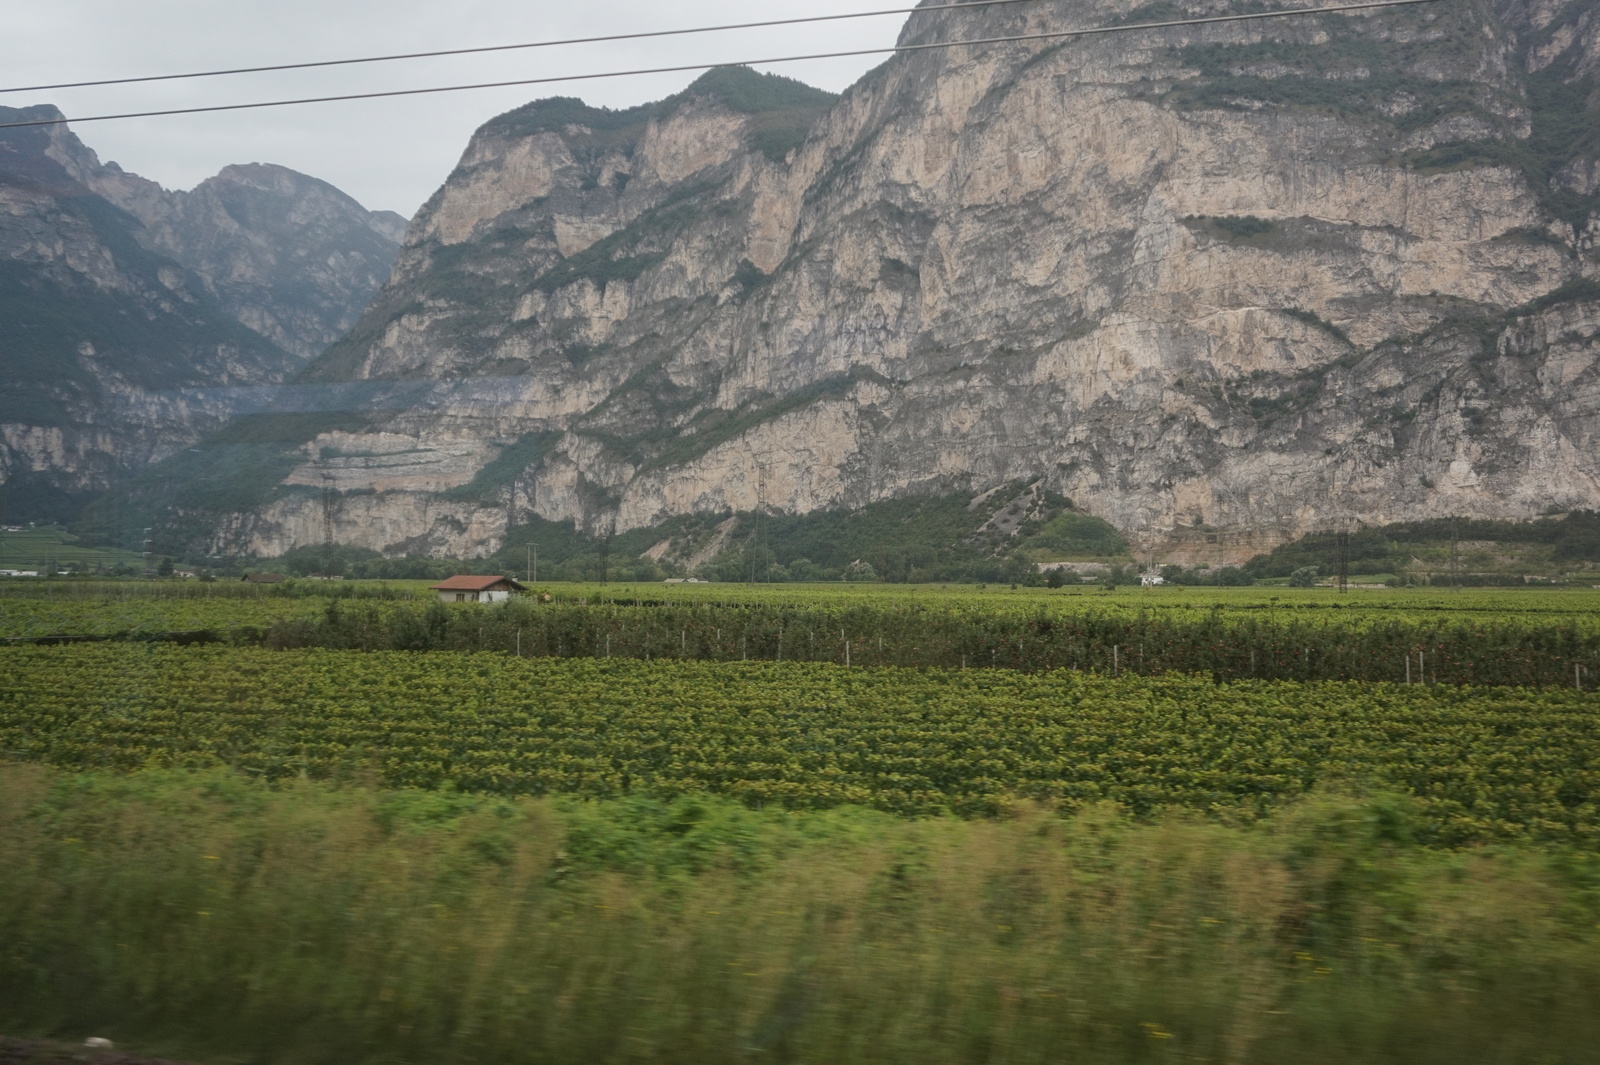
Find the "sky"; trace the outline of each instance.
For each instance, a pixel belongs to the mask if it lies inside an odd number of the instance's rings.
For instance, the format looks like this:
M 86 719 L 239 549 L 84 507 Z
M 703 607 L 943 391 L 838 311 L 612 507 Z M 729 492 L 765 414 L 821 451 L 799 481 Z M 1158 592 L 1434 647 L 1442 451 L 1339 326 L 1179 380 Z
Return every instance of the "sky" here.
M 6 31 L 0 38 L 0 88 L 28 85 L 544 40 L 912 6 L 914 0 L 677 0 L 673 3 L 622 0 L 137 0 L 4 0 Z M 368 207 L 411 215 L 440 186 L 458 159 L 474 129 L 495 115 L 546 95 L 579 96 L 591 104 L 621 108 L 662 98 L 688 85 L 696 72 L 202 115 L 85 123 L 73 129 L 102 158 L 174 189 L 188 189 L 233 162 L 281 164 L 333 183 Z M 697 63 L 715 64 L 773 56 L 891 46 L 907 16 L 893 15 L 814 25 L 302 71 L 34 93 L 0 93 L 0 106 L 57 105 L 67 116 L 86 115 Z M 760 67 L 833 91 L 841 90 L 884 59 L 883 55 Z

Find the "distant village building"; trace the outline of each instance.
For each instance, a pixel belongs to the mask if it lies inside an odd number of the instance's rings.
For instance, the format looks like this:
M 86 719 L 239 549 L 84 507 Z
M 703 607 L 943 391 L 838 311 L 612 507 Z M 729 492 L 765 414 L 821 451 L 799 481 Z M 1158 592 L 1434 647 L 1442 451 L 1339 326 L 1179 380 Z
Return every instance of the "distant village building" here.
M 1140 579 L 1142 587 L 1151 587 L 1164 585 L 1166 581 L 1162 574 L 1157 570 L 1151 570 L 1142 574 Z
M 268 573 L 248 573 L 242 578 L 243 583 L 262 584 L 276 584 L 285 582 L 287 578 L 284 574 Z
M 446 602 L 460 602 L 483 603 L 502 602 L 508 600 L 512 595 L 526 590 L 519 582 L 503 576 L 456 576 L 431 586 L 439 595 L 440 600 Z

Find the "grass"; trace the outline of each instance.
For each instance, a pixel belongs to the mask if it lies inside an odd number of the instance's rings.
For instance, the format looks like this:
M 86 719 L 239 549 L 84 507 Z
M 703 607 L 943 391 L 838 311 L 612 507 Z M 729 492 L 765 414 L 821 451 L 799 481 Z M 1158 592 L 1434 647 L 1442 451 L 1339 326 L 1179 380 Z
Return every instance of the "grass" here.
M 1175 819 L 1141 825 L 1104 806 L 1065 819 L 1026 805 L 1002 821 L 902 820 L 855 809 L 799 814 L 751 810 L 710 799 L 577 803 L 293 783 L 270 789 L 230 773 L 61 774 L 32 767 L 0 767 L 0 1025 L 14 1034 L 78 1040 L 92 1032 L 127 1048 L 202 1061 L 356 1065 L 381 1062 L 608 1063 L 1098 1063 L 1189 1062 L 1432 1065 L 1589 1062 L 1600 1031 L 1599 869 L 1594 856 L 1523 848 L 1448 854 L 1408 845 L 1405 805 L 1384 797 L 1316 796 L 1251 830 Z
M 1088 610 L 1129 615 L 1203 611 L 1227 614 L 1366 615 L 1370 617 L 1432 615 L 1459 621 L 1483 617 L 1522 617 L 1591 622 L 1600 615 L 1600 589 L 1585 586 L 1494 588 L 1360 588 L 1342 596 L 1329 588 L 1296 589 L 1270 584 L 1248 587 L 1187 586 L 1049 589 L 1045 587 L 957 583 L 925 585 L 861 584 L 840 581 L 782 584 L 732 582 L 667 585 L 657 582 L 565 582 L 544 580 L 538 587 L 561 603 L 734 606 L 763 604 L 784 607 L 850 607 L 904 604 L 997 614 Z M 12 589 L 0 598 L 117 597 L 168 599 L 228 597 L 249 598 L 390 598 L 420 595 L 434 578 L 292 581 L 276 586 L 245 586 L 226 580 L 212 584 L 181 580 L 72 580 L 49 585 L 43 581 L 19 580 L 0 587 Z M 568 525 L 548 523 L 553 537 L 571 529 Z M 497 572 L 494 566 L 479 566 L 483 572 Z M 251 570 L 271 568 L 262 563 Z

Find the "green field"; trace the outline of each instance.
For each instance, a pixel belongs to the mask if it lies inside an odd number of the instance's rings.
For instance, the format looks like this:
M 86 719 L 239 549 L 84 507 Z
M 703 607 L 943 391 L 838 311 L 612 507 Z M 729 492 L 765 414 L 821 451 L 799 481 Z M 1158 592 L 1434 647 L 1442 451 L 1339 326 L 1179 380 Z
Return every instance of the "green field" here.
M 530 582 L 530 591 L 558 602 L 625 605 L 642 604 L 773 605 L 783 607 L 924 604 L 989 612 L 1114 610 L 1118 611 L 1335 612 L 1343 616 L 1433 615 L 1463 618 L 1518 615 L 1588 619 L 1600 618 L 1600 586 L 1552 588 L 1353 588 L 1342 594 L 1332 587 L 1293 588 L 1271 585 L 1244 587 L 1073 587 L 1058 589 L 996 585 L 794 583 Z M 178 602 L 200 599 L 428 599 L 431 580 L 292 580 L 280 585 L 249 585 L 224 577 L 213 582 L 186 580 L 76 580 L 52 585 L 25 579 L 0 583 L 0 600 L 133 599 Z
M 109 548 L 84 546 L 75 536 L 55 526 L 41 526 L 18 529 L 0 530 L 0 569 L 17 570 L 32 570 L 41 573 L 71 569 L 92 572 L 123 567 L 144 568 L 144 558 L 134 552 Z
M 89 636 L 139 640 L 180 633 L 237 645 L 364 650 L 502 652 L 531 657 L 823 662 L 867 667 L 1061 669 L 1112 675 L 1206 674 L 1219 681 L 1318 680 L 1592 687 L 1600 675 L 1600 595 L 1591 590 L 1378 591 L 1340 595 L 1330 590 L 1211 589 L 1077 590 L 759 585 L 545 586 L 514 602 L 489 606 L 439 604 L 421 583 L 298 581 L 276 586 L 193 582 L 37 582 L 0 584 L 0 639 L 11 641 Z
M 369 599 L 376 602 L 415 601 L 426 595 L 426 582 L 332 582 L 300 581 L 277 585 L 252 585 L 240 581 L 130 580 L 125 581 L 0 579 L 0 640 L 26 640 L 63 636 L 111 636 L 138 639 L 204 630 L 217 634 L 218 639 L 251 642 L 272 625 L 320 615 L 331 599 Z
M 0 590 L 0 913 L 0 1031 L 68 1040 L 99 1033 L 145 1053 L 209 1062 L 554 1065 L 567 1062 L 1206 1063 L 1589 1063 L 1600 1028 L 1600 593 L 1592 589 L 1361 590 L 1247 588 L 1051 589 L 1001 586 L 549 584 L 508 605 L 438 604 L 422 582 L 17 581 Z M 212 644 L 174 647 L 162 634 L 200 631 Z M 85 646 L 30 645 L 73 635 L 108 638 Z
M 863 586 L 839 582 L 823 584 L 549 584 L 536 589 L 559 599 L 615 602 L 620 604 L 668 602 L 770 604 L 793 608 L 815 603 L 854 605 L 887 603 L 935 605 L 1004 613 L 1023 611 L 1078 612 L 1095 609 L 1123 612 L 1334 612 L 1346 617 L 1447 616 L 1454 618 L 1520 616 L 1562 617 L 1593 622 L 1600 618 L 1600 586 L 1572 588 L 1381 588 L 1353 588 L 1343 594 L 1330 586 L 1305 589 L 1268 585 L 1247 587 L 1080 587 L 1059 589 L 1002 586 L 877 584 Z
M 505 656 L 106 645 L 0 649 L 0 752 L 74 769 L 230 766 L 263 778 L 374 779 L 390 786 L 525 795 L 717 794 L 764 806 L 807 808 L 858 805 L 905 815 L 995 816 L 1017 800 L 1039 800 L 1068 809 L 1106 800 L 1142 816 L 1172 808 L 1247 821 L 1332 782 L 1408 795 L 1419 840 L 1438 845 L 1530 838 L 1600 848 L 1600 741 L 1595 696 L 1579 692 L 1349 684 L 1253 683 L 1223 686 L 1196 678 L 1114 678 L 1070 673 L 857 669 L 815 664 L 530 660 Z

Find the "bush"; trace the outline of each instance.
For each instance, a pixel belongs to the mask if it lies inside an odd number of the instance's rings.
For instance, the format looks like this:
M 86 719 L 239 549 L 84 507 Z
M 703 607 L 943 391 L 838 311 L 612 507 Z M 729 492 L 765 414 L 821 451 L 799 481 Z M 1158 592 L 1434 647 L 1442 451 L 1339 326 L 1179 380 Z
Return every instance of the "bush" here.
M 878 575 L 870 564 L 861 560 L 856 560 L 845 570 L 844 577 L 845 581 L 862 582 L 874 582 L 878 581 Z
M 1298 588 L 1310 588 L 1315 586 L 1319 573 L 1318 567 L 1313 566 L 1307 566 L 1295 570 L 1290 576 L 1288 582 L 1289 587 Z

